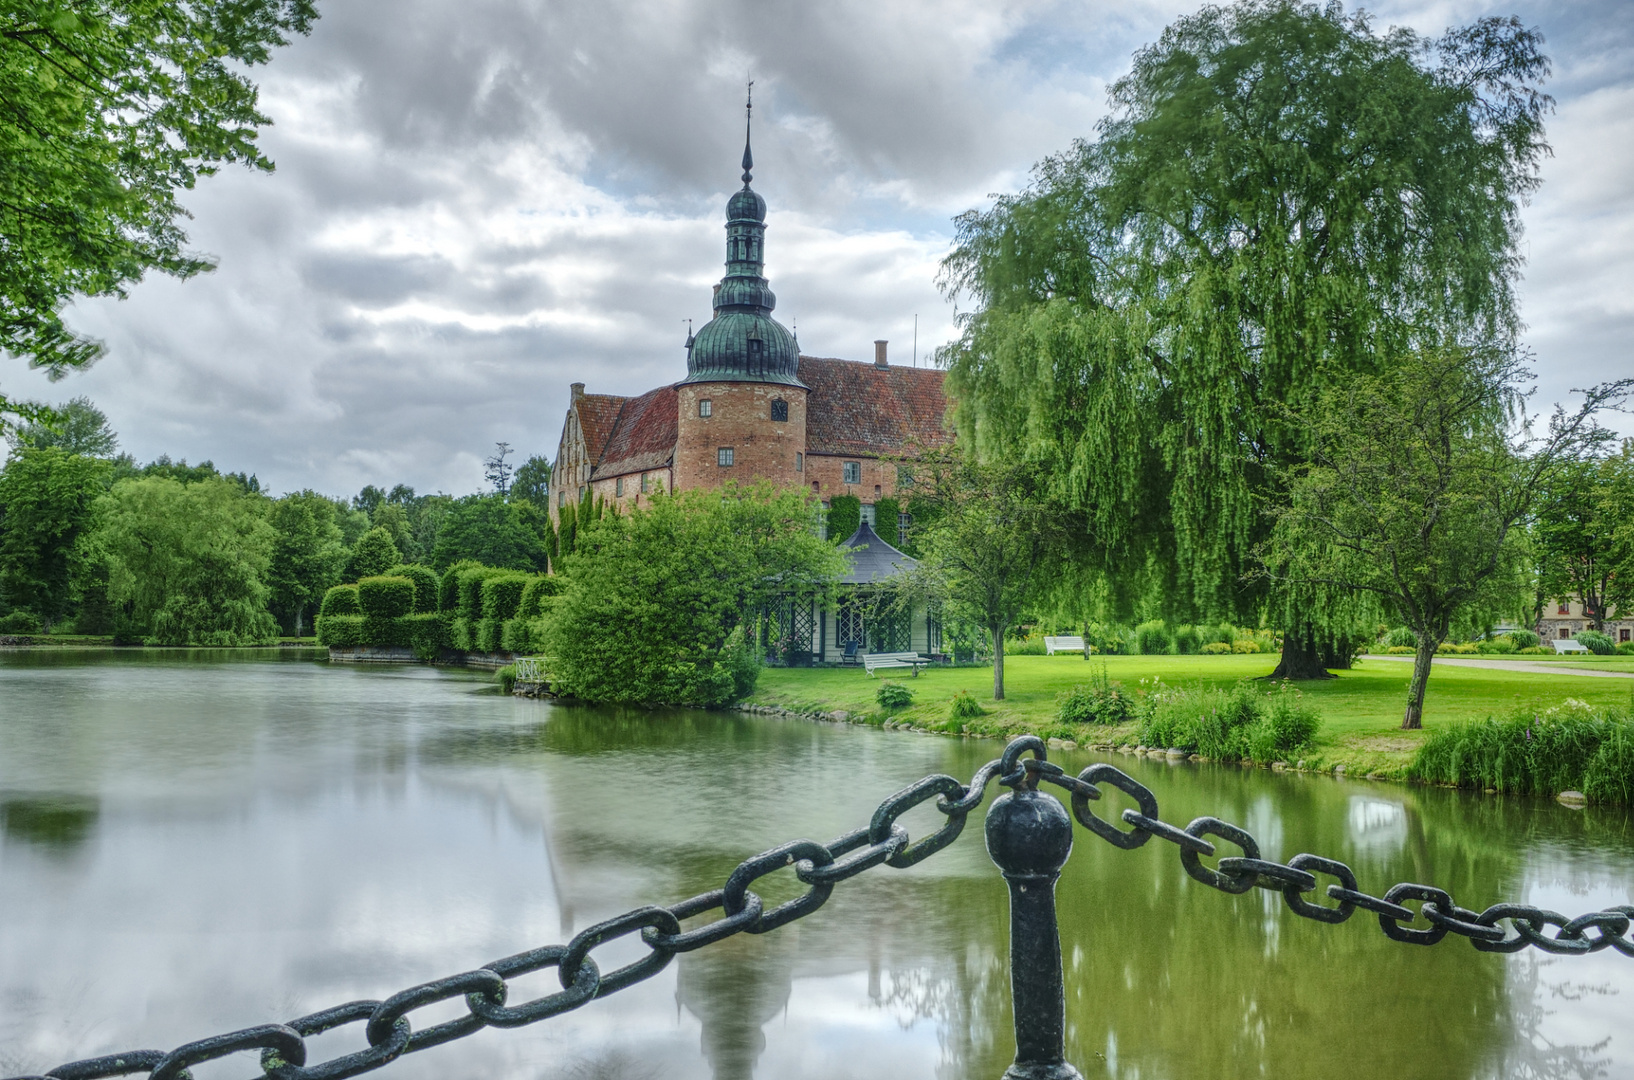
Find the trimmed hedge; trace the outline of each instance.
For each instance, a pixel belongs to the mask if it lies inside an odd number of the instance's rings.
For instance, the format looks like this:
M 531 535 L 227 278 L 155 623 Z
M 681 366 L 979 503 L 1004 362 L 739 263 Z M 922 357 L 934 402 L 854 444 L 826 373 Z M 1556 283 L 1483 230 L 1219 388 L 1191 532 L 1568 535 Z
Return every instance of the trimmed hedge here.
M 502 621 L 516 616 L 524 591 L 533 579 L 530 575 L 510 573 L 503 576 L 495 576 L 485 579 L 481 586 L 481 612 L 484 620 Z
M 358 601 L 364 615 L 376 619 L 388 619 L 409 615 L 413 609 L 416 596 L 416 586 L 408 577 L 388 576 L 375 576 L 361 579 L 357 584 Z
M 542 575 L 531 578 L 523 592 L 521 601 L 516 614 L 519 618 L 530 619 L 544 615 L 549 606 L 547 601 L 561 594 L 563 587 L 562 578 L 554 575 Z
M 478 565 L 461 571 L 458 577 L 458 597 L 455 613 L 458 617 L 474 622 L 483 617 L 482 602 L 482 585 L 490 578 L 502 576 L 516 576 L 514 571 Z
M 500 651 L 504 621 L 496 618 L 484 618 L 476 622 L 473 637 L 476 652 L 493 653 Z
M 452 648 L 462 651 L 475 651 L 475 645 L 473 637 L 473 625 L 471 621 L 463 618 L 456 617 L 448 623 L 449 631 L 449 643 Z
M 322 645 L 333 647 L 356 647 L 368 644 L 364 631 L 364 616 L 351 614 L 319 615 L 316 624 L 317 641 Z
M 439 580 L 437 610 L 444 613 L 453 614 L 457 611 L 459 592 L 459 575 L 466 571 L 475 568 L 479 568 L 483 565 L 473 560 L 462 560 L 452 564 L 444 571 Z
M 327 591 L 320 606 L 319 617 L 351 615 L 362 615 L 362 609 L 360 605 L 358 587 L 354 585 L 337 585 Z
M 433 660 L 447 644 L 446 622 L 438 613 L 432 612 L 414 613 L 397 621 L 401 624 L 400 636 L 403 641 L 422 660 Z
M 431 568 L 418 564 L 400 564 L 388 570 L 388 576 L 398 576 L 407 578 L 415 585 L 414 613 L 432 613 L 438 611 L 439 583 L 438 575 Z

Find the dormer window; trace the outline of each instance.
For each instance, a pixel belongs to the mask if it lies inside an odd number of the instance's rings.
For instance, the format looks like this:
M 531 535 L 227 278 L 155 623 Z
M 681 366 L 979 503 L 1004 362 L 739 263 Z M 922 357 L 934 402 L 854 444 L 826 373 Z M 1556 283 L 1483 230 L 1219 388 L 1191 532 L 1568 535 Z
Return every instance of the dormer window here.
M 777 422 L 786 422 L 788 419 L 788 404 L 786 400 L 782 399 L 774 399 L 771 403 L 771 420 Z
M 712 399 L 700 399 L 698 403 L 698 416 L 701 418 L 709 418 L 712 414 Z

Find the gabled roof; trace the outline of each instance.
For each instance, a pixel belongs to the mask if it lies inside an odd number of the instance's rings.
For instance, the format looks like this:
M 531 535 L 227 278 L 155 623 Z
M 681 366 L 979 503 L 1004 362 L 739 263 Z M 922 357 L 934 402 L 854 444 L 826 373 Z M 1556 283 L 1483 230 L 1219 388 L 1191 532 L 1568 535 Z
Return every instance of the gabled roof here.
M 615 426 L 620 410 L 628 399 L 620 396 L 595 394 L 584 394 L 575 401 L 580 426 L 584 436 L 586 457 L 592 462 L 599 461 Z
M 870 363 L 800 356 L 799 379 L 811 389 L 807 402 L 807 453 L 865 456 L 887 456 L 945 445 L 952 438 L 943 426 L 947 405 L 943 384 L 945 372 L 930 368 L 879 367 Z
M 851 557 L 851 570 L 838 579 L 839 583 L 855 585 L 871 584 L 894 577 L 917 566 L 917 561 L 880 539 L 865 519 L 850 537 L 839 546 Z
M 618 399 L 623 402 L 592 474 L 594 480 L 665 467 L 671 462 L 678 437 L 678 395 L 674 386 L 665 386 L 634 398 Z

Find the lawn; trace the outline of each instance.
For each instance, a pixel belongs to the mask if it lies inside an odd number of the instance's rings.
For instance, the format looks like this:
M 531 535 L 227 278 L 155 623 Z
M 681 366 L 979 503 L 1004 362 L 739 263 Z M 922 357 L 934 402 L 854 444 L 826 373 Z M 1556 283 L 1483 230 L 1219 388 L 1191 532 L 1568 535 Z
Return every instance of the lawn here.
M 1217 687 L 1270 674 L 1278 658 L 1272 654 L 1214 656 L 1111 656 L 1087 661 L 1078 656 L 1015 656 L 1006 661 L 1006 700 L 993 702 L 989 667 L 930 668 L 914 679 L 903 672 L 894 679 L 913 690 L 916 704 L 889 717 L 912 726 L 936 730 L 958 730 L 949 720 L 949 703 L 956 691 L 967 691 L 990 711 L 969 729 L 995 735 L 1029 732 L 1052 735 L 1087 743 L 1133 743 L 1133 727 L 1068 729 L 1056 720 L 1056 695 L 1105 668 L 1109 676 L 1137 695 L 1156 686 Z M 1296 684 L 1322 714 L 1323 726 L 1307 766 L 1326 769 L 1342 763 L 1350 774 L 1401 774 L 1423 735 L 1399 730 L 1410 664 L 1364 657 L 1354 669 L 1337 673 L 1336 679 Z M 1424 720 L 1427 729 L 1509 712 L 1520 706 L 1551 707 L 1571 697 L 1599 706 L 1628 706 L 1634 693 L 1634 680 L 1437 665 L 1429 681 Z M 773 705 L 809 712 L 844 710 L 864 722 L 879 723 L 886 719 L 873 697 L 881 678 L 869 678 L 860 668 L 764 669 L 750 704 Z M 1623 665 L 1613 661 L 1593 667 L 1614 669 Z M 1634 658 L 1619 658 L 1634 669 Z

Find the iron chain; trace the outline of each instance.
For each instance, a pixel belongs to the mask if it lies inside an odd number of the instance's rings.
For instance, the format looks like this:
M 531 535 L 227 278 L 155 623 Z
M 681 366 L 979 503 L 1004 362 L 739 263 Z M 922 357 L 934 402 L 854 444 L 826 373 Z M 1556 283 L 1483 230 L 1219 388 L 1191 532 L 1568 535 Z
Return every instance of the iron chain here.
M 1507 953 L 1531 946 L 1556 954 L 1592 953 L 1610 948 L 1634 957 L 1634 906 L 1617 907 L 1572 918 L 1531 905 L 1496 904 L 1479 913 L 1457 906 L 1446 891 L 1404 882 L 1377 898 L 1361 891 L 1351 868 L 1335 860 L 1303 853 L 1283 863 L 1261 859 L 1257 841 L 1243 829 L 1214 817 L 1200 817 L 1182 829 L 1161 820 L 1155 794 L 1108 763 L 1089 766 L 1074 777 L 1046 759 L 1045 743 L 1033 735 L 1012 740 L 1001 758 L 981 766 L 968 785 L 942 773 L 926 777 L 883 800 L 868 823 L 825 845 L 800 838 L 743 860 L 721 887 L 665 907 L 642 907 L 585 929 L 565 945 L 545 946 L 399 992 L 383 1000 L 351 1002 L 280 1024 L 267 1024 L 198 1040 L 169 1051 L 136 1051 L 77 1061 L 15 1080 L 90 1080 L 146 1074 L 155 1080 L 192 1080 L 191 1067 L 247 1050 L 260 1050 L 263 1074 L 273 1080 L 343 1080 L 381 1068 L 398 1057 L 466 1036 L 485 1027 L 520 1027 L 570 1011 L 660 973 L 675 956 L 741 933 L 762 934 L 817 911 L 838 884 L 880 865 L 907 868 L 950 845 L 995 778 L 1006 787 L 1034 789 L 1043 781 L 1070 791 L 1073 814 L 1080 823 L 1118 848 L 1135 849 L 1154 836 L 1179 846 L 1182 866 L 1197 881 L 1230 894 L 1258 887 L 1281 893 L 1294 914 L 1332 924 L 1346 921 L 1358 908 L 1375 913 L 1386 936 L 1411 943 L 1431 945 L 1450 933 L 1467 938 L 1480 951 Z M 356 1022 L 363 1024 L 367 1048 L 308 1065 L 305 1039 Z M 604 976 L 590 952 L 608 941 L 638 933 L 649 954 Z M 750 887 L 757 879 L 789 867 L 809 891 L 770 910 Z M 556 970 L 561 989 L 520 1005 L 510 1005 L 508 979 L 550 967 Z M 1128 831 L 1096 816 L 1089 808 L 1105 783 L 1127 794 L 1138 806 L 1119 815 Z M 947 822 L 916 842 L 896 820 L 910 809 L 931 800 Z M 427 1005 L 462 997 L 468 1014 L 418 1031 L 408 1014 Z M 1216 854 L 1211 835 L 1240 849 L 1210 869 L 1199 860 Z M 1324 889 L 1334 908 L 1304 898 L 1317 888 L 1316 873 L 1336 879 Z M 685 931 L 682 921 L 719 910 L 721 918 Z M 1401 901 L 1417 901 L 1430 929 L 1409 928 L 1416 914 Z

